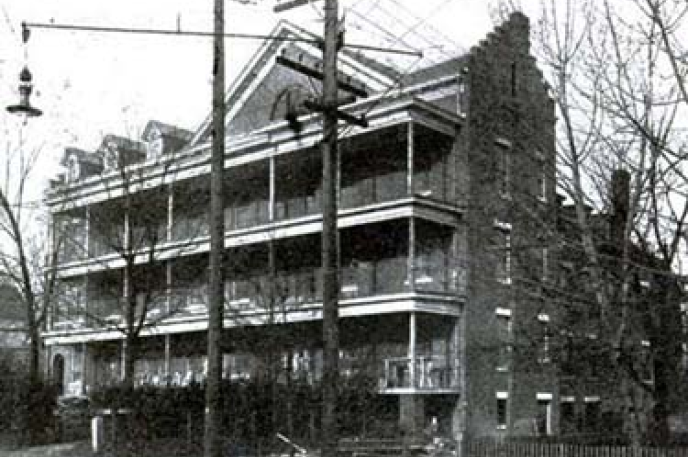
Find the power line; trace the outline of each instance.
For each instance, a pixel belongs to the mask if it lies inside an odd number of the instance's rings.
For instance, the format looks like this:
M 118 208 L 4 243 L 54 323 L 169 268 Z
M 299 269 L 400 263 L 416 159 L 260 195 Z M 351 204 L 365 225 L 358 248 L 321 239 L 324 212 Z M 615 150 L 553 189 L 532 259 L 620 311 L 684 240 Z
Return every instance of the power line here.
M 26 28 L 38 28 L 73 31 L 95 32 L 102 33 L 122 33 L 152 35 L 182 36 L 199 37 L 213 37 L 215 33 L 202 31 L 187 31 L 166 29 L 119 27 L 96 26 L 71 24 L 37 23 L 23 22 L 22 26 Z M 322 39 L 297 37 L 239 33 L 222 33 L 225 38 L 268 40 L 291 42 L 301 42 L 314 44 L 320 47 L 322 47 Z M 344 43 L 345 47 L 376 52 L 422 57 L 422 53 L 415 50 L 393 49 L 385 48 L 362 44 L 350 43 Z

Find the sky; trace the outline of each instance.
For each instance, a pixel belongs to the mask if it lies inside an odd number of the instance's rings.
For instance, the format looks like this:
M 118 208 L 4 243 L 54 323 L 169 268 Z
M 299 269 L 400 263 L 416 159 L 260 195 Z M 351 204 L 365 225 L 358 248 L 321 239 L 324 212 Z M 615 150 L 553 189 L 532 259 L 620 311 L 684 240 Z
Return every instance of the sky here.
M 26 121 L 2 112 L 4 142 L 41 150 L 40 165 L 34 185 L 41 188 L 46 178 L 59 172 L 58 163 L 66 145 L 95 151 L 104 135 L 111 133 L 138 138 L 147 121 L 153 119 L 195 130 L 210 111 L 212 46 L 209 38 L 101 33 L 34 28 L 26 46 L 21 41 L 21 22 L 133 28 L 180 29 L 184 31 L 212 31 L 212 2 L 181 0 L 120 0 L 113 2 L 86 0 L 62 0 L 55 2 L 40 0 L 4 0 L 0 5 L 0 99 L 4 105 L 17 103 L 18 73 L 26 63 L 33 74 L 34 86 L 32 104 L 43 110 L 44 116 Z M 422 50 L 425 56 L 422 62 L 406 57 L 394 61 L 403 69 L 430 63 L 465 52 L 493 27 L 489 12 L 490 0 L 340 0 L 340 8 L 346 19 L 347 41 L 392 48 Z M 256 0 L 252 3 L 226 0 L 226 29 L 228 33 L 268 34 L 280 19 L 289 20 L 316 33 L 322 32 L 320 1 L 283 13 L 273 13 L 274 0 Z M 228 85 L 261 43 L 258 39 L 228 39 L 226 43 Z M 378 58 L 387 59 L 391 55 L 381 54 Z

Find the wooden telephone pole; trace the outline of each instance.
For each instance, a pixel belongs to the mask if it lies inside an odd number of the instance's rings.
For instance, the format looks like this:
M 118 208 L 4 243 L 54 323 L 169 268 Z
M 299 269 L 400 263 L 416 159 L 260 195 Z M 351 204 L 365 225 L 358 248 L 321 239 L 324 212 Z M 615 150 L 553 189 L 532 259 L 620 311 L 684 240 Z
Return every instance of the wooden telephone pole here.
M 322 72 L 315 69 L 301 68 L 299 64 L 284 58 L 277 62 L 294 70 L 322 80 L 323 91 L 320 103 L 311 103 L 308 107 L 323 114 L 323 133 L 322 146 L 323 222 L 321 256 L 323 292 L 322 324 L 323 350 L 322 406 L 321 429 L 321 456 L 326 457 L 335 457 L 338 446 L 338 435 L 336 411 L 338 399 L 339 373 L 339 261 L 339 248 L 337 224 L 338 202 L 337 188 L 338 148 L 338 119 L 347 116 L 345 120 L 362 125 L 366 124 L 364 120 L 356 119 L 339 110 L 338 94 L 340 86 L 337 68 L 337 53 L 342 44 L 339 24 L 337 0 L 325 0 L 325 12 Z M 289 0 L 274 7 L 277 12 L 307 4 L 309 0 Z
M 337 52 L 339 47 L 338 0 L 325 0 L 325 11 L 323 62 L 323 92 L 322 96 L 323 128 L 322 153 L 323 159 L 323 220 L 322 243 L 323 299 L 323 365 L 321 439 L 321 456 L 326 457 L 336 457 L 338 442 L 338 436 L 336 410 L 338 398 L 339 372 L 339 302 L 339 248 L 337 226 L 337 214 L 338 210 L 337 191 L 338 138 L 337 131 L 338 86 L 337 81 Z
M 224 298 L 223 291 L 224 216 L 223 209 L 223 179 L 225 144 L 225 93 L 224 4 L 224 0 L 214 0 L 213 73 L 212 100 L 212 149 L 210 163 L 211 168 L 209 225 L 210 237 L 209 264 L 209 299 L 207 345 L 207 360 L 208 366 L 207 375 L 204 432 L 204 457 L 219 457 L 223 456 L 221 435 L 223 402 L 221 389 L 222 377 L 222 342 Z

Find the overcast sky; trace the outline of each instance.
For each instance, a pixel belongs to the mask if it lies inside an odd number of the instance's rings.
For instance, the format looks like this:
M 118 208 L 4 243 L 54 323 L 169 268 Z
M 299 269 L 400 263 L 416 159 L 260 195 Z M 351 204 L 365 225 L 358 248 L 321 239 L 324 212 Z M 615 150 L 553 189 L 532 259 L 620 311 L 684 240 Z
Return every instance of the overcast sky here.
M 27 47 L 23 46 L 20 38 L 22 21 L 42 23 L 90 25 L 116 27 L 155 28 L 211 31 L 213 1 L 165 0 L 121 0 L 108 2 L 87 0 L 4 0 L 0 20 L 0 72 L 1 76 L 0 95 L 3 106 L 17 101 L 18 74 L 25 61 L 25 53 L 36 84 L 32 102 L 44 111 L 44 116 L 24 124 L 3 114 L 4 136 L 14 142 L 21 132 L 26 143 L 43 145 L 43 164 L 54 174 L 55 164 L 65 146 L 74 146 L 89 150 L 96 149 L 103 135 L 113 133 L 137 137 L 148 120 L 154 119 L 194 130 L 209 112 L 211 88 L 211 44 L 210 39 L 130 34 L 111 34 L 33 29 Z M 453 56 L 468 49 L 492 28 L 487 0 L 340 0 L 340 7 L 346 16 L 347 40 L 404 49 L 410 47 L 424 52 L 428 63 Z M 226 32 L 268 34 L 279 19 L 287 19 L 317 33 L 322 32 L 318 2 L 282 14 L 272 13 L 273 0 L 264 0 L 255 5 L 245 5 L 235 1 L 226 1 Z M 257 40 L 229 39 L 226 44 L 228 83 L 260 44 Z M 407 58 L 396 63 L 411 68 L 419 62 Z

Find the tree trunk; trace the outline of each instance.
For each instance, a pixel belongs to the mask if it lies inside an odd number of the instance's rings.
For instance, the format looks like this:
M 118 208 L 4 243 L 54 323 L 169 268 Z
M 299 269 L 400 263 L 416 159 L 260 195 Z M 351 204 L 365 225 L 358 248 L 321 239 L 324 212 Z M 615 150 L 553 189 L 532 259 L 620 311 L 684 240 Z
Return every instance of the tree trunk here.
M 137 356 L 137 345 L 138 343 L 136 335 L 128 333 L 125 337 L 122 348 L 122 386 L 128 389 L 133 389 L 134 385 L 135 367 Z

